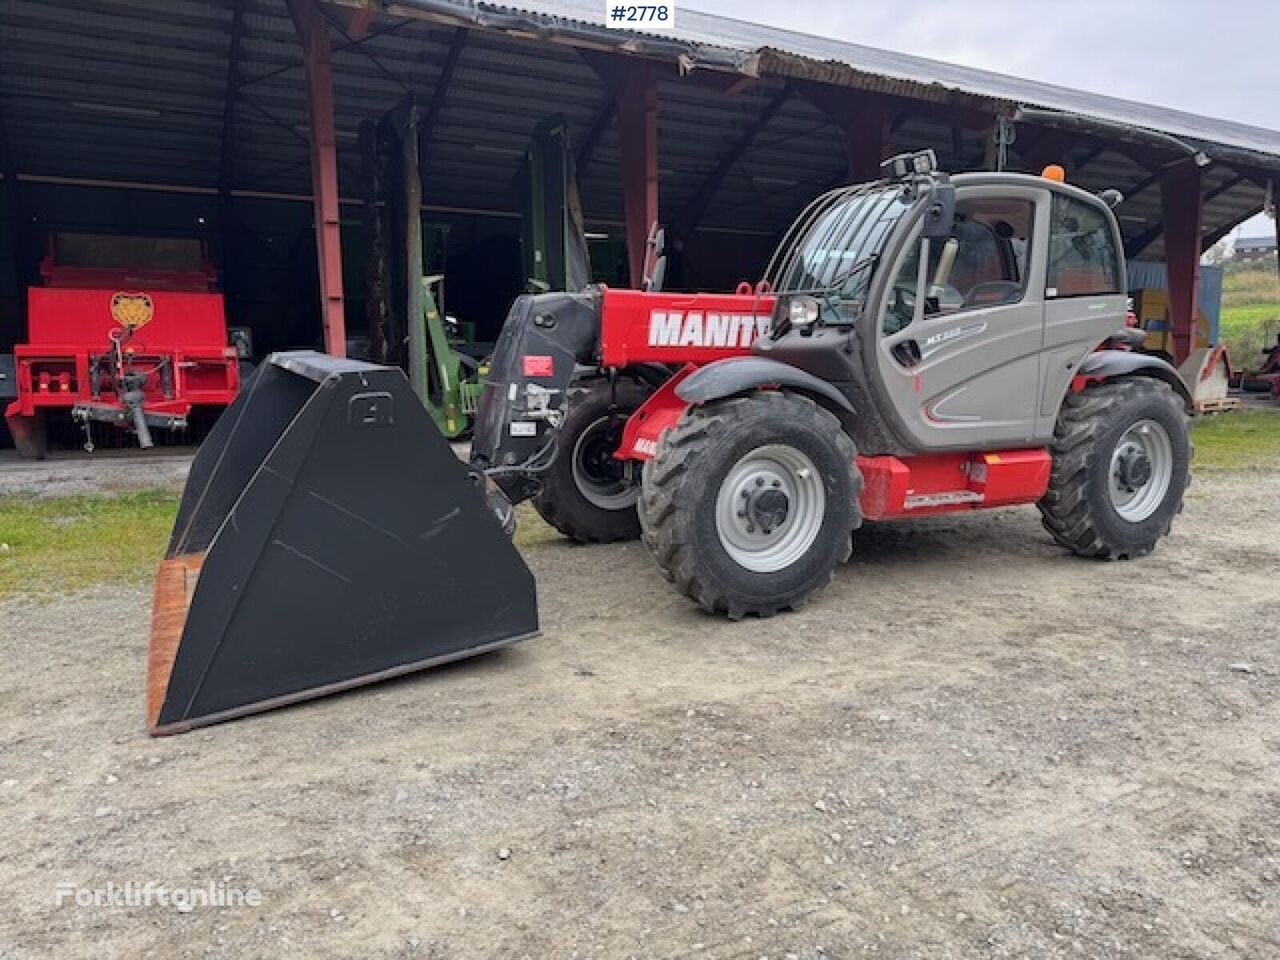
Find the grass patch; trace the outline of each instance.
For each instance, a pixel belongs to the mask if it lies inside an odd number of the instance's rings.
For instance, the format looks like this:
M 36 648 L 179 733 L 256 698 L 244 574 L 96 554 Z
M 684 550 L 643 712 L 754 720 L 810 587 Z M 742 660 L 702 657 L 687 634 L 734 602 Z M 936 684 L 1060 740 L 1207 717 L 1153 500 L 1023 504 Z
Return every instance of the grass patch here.
M 41 498 L 14 496 L 0 498 L 0 545 L 0 589 L 0 598 L 18 595 L 45 596 L 102 582 L 148 583 L 166 547 L 179 499 L 174 492 L 149 491 L 116 495 Z
M 175 492 L 151 491 L 132 493 L 51 498 L 16 496 L 0 497 L 0 593 L 0 599 L 21 595 L 42 598 L 99 583 L 149 583 L 165 551 L 180 497 Z M 529 504 L 519 506 L 516 544 L 523 549 L 559 540 L 560 535 L 542 520 Z
M 21 595 L 43 598 L 99 583 L 148 584 L 165 550 L 180 496 L 170 490 L 118 494 L 49 498 L 22 496 L 0 497 L 0 571 L 0 599 Z M 1280 465 L 1280 413 L 1262 410 L 1235 413 L 1197 419 L 1194 429 L 1195 469 L 1234 470 Z M 561 539 L 528 503 L 518 506 L 516 544 L 521 548 L 538 547 Z
M 1280 300 L 1280 277 L 1273 263 L 1229 266 L 1225 272 L 1223 286 L 1223 304 L 1229 306 L 1258 303 L 1273 303 Z
M 544 521 L 529 502 L 518 506 L 516 511 L 517 521 L 515 540 L 516 545 L 521 548 L 539 546 L 562 539 L 561 534 Z
M 1217 415 L 1198 419 L 1195 423 L 1193 434 L 1195 449 L 1193 469 L 1226 470 L 1266 467 L 1280 467 L 1280 413 L 1266 410 L 1254 410 Z
M 1261 364 L 1262 350 L 1273 345 L 1280 330 L 1280 283 L 1274 267 L 1229 269 L 1224 277 L 1223 296 L 1219 334 L 1222 341 L 1226 343 L 1234 366 L 1238 369 L 1253 369 Z

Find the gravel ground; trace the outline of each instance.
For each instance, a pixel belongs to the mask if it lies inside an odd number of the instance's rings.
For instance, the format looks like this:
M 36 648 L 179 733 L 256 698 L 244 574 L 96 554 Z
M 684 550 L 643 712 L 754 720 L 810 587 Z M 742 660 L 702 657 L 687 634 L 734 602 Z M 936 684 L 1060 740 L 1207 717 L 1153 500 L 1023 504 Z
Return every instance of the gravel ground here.
M 799 614 L 733 624 L 705 616 L 668 588 L 638 545 L 580 548 L 557 542 L 527 554 L 540 582 L 545 635 L 508 651 L 430 673 L 178 737 L 149 741 L 142 720 L 149 590 L 101 588 L 46 604 L 0 602 L 0 957 L 192 956 L 643 958 L 1025 957 L 1272 958 L 1280 955 L 1280 511 L 1280 473 L 1200 476 L 1173 537 L 1151 558 L 1127 565 L 1077 561 L 1054 548 L 1030 508 L 887 526 L 863 534 L 834 586 Z M 176 888 L 218 883 L 261 891 L 262 905 L 222 909 L 56 905 L 57 882 L 94 887 L 150 880 Z
M 48 459 L 38 461 L 21 459 L 14 450 L 0 450 L 0 495 L 20 494 L 46 497 L 115 492 L 148 488 L 169 488 L 180 489 L 186 478 L 195 449 L 160 448 L 149 451 L 129 450 L 97 452 L 91 456 L 79 452 L 53 453 Z

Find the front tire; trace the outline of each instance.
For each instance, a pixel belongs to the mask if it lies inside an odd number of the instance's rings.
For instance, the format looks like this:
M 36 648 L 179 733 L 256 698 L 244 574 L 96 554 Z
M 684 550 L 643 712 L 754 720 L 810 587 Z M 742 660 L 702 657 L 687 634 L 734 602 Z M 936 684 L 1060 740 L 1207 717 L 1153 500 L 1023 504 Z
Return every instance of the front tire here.
M 1138 378 L 1103 383 L 1067 397 L 1059 417 L 1052 448 L 1053 464 L 1049 489 L 1038 505 L 1046 528 L 1058 543 L 1080 556 L 1102 559 L 1129 559 L 1147 555 L 1170 530 L 1175 516 L 1182 511 L 1184 493 L 1189 481 L 1190 445 L 1187 414 L 1183 402 L 1170 385 L 1154 378 Z
M 835 566 L 849 557 L 852 531 L 860 522 L 861 476 L 856 467 L 854 445 L 836 417 L 805 396 L 777 391 L 760 391 L 691 408 L 662 439 L 656 458 L 644 467 L 640 513 L 645 543 L 668 580 L 707 611 L 725 613 L 734 620 L 750 614 L 769 617 L 781 609 L 797 609 L 809 596 L 831 582 Z
M 641 494 L 639 484 L 628 477 L 623 463 L 611 457 L 619 445 L 625 420 L 648 398 L 649 391 L 632 380 L 620 379 L 613 384 L 602 380 L 570 390 L 565 420 L 559 430 L 557 455 L 542 479 L 541 490 L 532 503 L 542 518 L 566 537 L 582 543 L 605 543 L 637 539 L 641 532 L 635 506 Z

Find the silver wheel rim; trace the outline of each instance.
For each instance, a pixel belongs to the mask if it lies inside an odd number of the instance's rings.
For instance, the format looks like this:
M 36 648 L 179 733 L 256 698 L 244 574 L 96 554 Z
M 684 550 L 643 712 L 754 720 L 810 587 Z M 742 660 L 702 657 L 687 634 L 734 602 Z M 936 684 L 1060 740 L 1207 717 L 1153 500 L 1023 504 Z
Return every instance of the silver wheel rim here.
M 809 457 L 793 447 L 778 444 L 761 447 L 742 457 L 728 472 L 717 494 L 715 521 L 721 546 L 733 561 L 751 572 L 770 573 L 786 569 L 804 556 L 818 538 L 825 512 L 825 487 L 821 476 Z M 785 501 L 785 517 L 775 523 L 779 515 L 775 508 Z
M 640 486 L 624 479 L 614 480 L 593 476 L 588 470 L 584 459 L 591 451 L 591 446 L 606 439 L 610 418 L 605 416 L 595 421 L 579 434 L 572 453 L 572 474 L 575 485 L 584 498 L 595 507 L 608 511 L 619 511 L 634 507 L 640 496 Z
M 1145 419 L 1133 424 L 1120 439 L 1111 455 L 1107 481 L 1111 504 L 1119 516 L 1128 522 L 1136 523 L 1146 520 L 1160 508 L 1172 484 L 1174 459 L 1172 442 L 1166 429 L 1155 420 Z

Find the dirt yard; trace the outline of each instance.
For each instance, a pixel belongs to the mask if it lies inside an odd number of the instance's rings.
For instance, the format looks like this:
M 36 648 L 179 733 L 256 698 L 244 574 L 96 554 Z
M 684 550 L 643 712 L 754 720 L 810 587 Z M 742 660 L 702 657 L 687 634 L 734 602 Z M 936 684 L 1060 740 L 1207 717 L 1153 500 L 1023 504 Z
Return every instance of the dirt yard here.
M 1031 508 L 887 527 L 859 535 L 853 561 L 804 613 L 735 625 L 705 616 L 667 587 L 639 545 L 577 548 L 559 542 L 527 552 L 541 586 L 544 636 L 488 658 L 178 737 L 151 741 L 143 730 L 143 679 L 150 596 L 145 588 L 100 588 L 46 604 L 0 602 L 0 956 L 7 958 L 190 956 L 644 958 L 1032 957 L 1275 958 L 1280 950 L 1280 473 L 1202 474 L 1172 539 L 1144 562 L 1107 565 L 1071 559 L 1052 545 Z M 263 905 L 221 909 L 57 905 L 58 882 L 91 888 L 144 882 L 260 890 Z
M 110 492 L 148 487 L 181 489 L 194 455 L 193 448 L 166 449 L 139 451 L 135 449 L 116 451 L 104 450 L 87 457 L 79 453 L 52 453 L 49 459 L 41 461 L 23 460 L 12 450 L 0 450 L 0 496 L 18 494 L 46 497 Z

